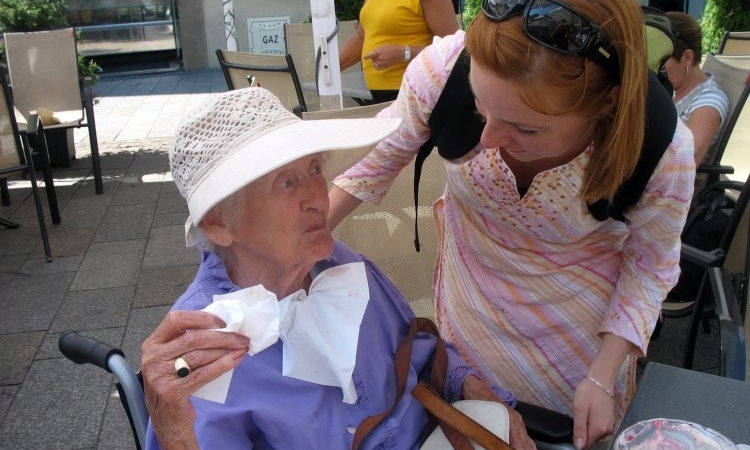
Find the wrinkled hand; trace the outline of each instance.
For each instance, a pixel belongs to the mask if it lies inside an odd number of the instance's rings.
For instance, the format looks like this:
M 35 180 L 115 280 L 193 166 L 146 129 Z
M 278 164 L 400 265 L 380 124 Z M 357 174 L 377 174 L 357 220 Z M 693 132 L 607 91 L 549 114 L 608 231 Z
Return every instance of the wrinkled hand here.
M 515 450 L 536 450 L 536 446 L 534 442 L 528 435 L 523 419 L 520 414 L 510 407 L 506 407 L 509 417 L 509 443 Z M 466 378 L 462 387 L 462 398 L 469 400 L 486 400 L 502 403 L 501 399 L 481 380 L 473 375 Z
M 384 45 L 377 48 L 362 58 L 367 59 L 371 59 L 376 70 L 382 70 L 399 63 L 404 63 L 404 45 Z
M 244 335 L 209 330 L 226 326 L 222 320 L 209 313 L 198 311 L 171 311 L 142 345 L 141 369 L 143 376 L 145 401 L 155 433 L 163 450 L 174 449 L 199 449 L 193 429 L 195 412 L 189 398 L 197 389 L 238 365 L 248 350 L 249 339 Z M 177 376 L 174 364 L 177 357 L 183 357 L 191 368 L 190 374 L 183 378 Z
M 598 386 L 585 379 L 577 386 L 573 402 L 574 428 L 574 446 L 579 449 L 590 447 L 601 438 L 610 434 L 614 431 L 615 419 L 614 400 Z

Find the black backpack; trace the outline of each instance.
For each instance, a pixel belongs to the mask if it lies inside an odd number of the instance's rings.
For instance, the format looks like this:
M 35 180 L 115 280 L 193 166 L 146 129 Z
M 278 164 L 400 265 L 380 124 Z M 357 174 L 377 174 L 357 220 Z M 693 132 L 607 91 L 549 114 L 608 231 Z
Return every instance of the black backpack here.
M 725 183 L 720 181 L 705 188 L 694 196 L 681 237 L 682 242 L 700 250 L 713 251 L 720 248 L 721 239 L 728 225 L 736 200 L 728 194 Z M 681 271 L 677 285 L 670 291 L 668 298 L 673 302 L 690 301 L 694 300 L 706 269 L 701 265 L 690 262 L 688 258 L 681 257 L 680 262 Z
M 478 144 L 484 125 L 476 109 L 469 83 L 470 57 L 464 49 L 459 56 L 428 120 L 430 131 L 430 138 L 421 147 L 415 159 L 414 190 L 414 202 L 418 206 L 418 186 L 423 163 L 435 146 L 443 158 L 451 160 L 459 158 L 465 155 Z M 660 82 L 655 73 L 650 72 L 646 108 L 646 125 L 643 148 L 634 172 L 622 185 L 611 203 L 604 199 L 588 204 L 589 211 L 599 222 L 610 218 L 624 222 L 624 211 L 638 201 L 654 170 L 673 137 L 677 121 L 677 115 L 670 95 Z M 420 250 L 417 225 L 415 220 L 415 249 Z

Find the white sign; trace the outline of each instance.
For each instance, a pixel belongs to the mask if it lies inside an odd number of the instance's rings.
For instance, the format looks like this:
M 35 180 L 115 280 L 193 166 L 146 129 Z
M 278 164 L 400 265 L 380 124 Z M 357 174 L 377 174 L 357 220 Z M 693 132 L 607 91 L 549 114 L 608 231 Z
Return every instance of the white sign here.
M 249 49 L 250 53 L 271 54 L 285 54 L 286 50 L 284 28 L 284 24 L 290 23 L 290 16 L 284 16 L 282 17 L 248 18 L 248 35 Z

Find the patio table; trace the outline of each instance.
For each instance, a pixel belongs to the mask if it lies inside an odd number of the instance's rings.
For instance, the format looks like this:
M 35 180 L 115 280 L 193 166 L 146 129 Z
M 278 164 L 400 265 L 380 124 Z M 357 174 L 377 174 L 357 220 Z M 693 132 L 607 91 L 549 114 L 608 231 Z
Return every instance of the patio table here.
M 750 444 L 750 383 L 658 363 L 648 363 L 638 383 L 636 393 L 619 428 L 620 432 L 638 421 L 656 418 L 668 418 L 694 422 L 713 429 L 724 435 L 737 444 Z

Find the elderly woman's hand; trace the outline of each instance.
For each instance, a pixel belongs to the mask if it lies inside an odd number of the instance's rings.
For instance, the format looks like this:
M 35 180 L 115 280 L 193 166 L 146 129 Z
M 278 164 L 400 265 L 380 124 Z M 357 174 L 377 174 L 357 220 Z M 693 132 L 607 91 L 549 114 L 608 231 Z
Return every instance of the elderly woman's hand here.
M 523 419 L 518 412 L 511 408 L 506 406 L 509 416 L 509 436 L 510 440 L 509 444 L 516 450 L 536 450 L 536 446 L 534 442 L 528 435 Z M 469 400 L 488 400 L 502 403 L 501 399 L 480 379 L 474 376 L 468 376 L 464 382 L 462 389 L 462 398 Z
M 189 396 L 202 386 L 238 365 L 248 350 L 249 339 L 243 335 L 210 330 L 226 326 L 222 320 L 209 313 L 198 311 L 171 311 L 157 328 L 142 344 L 141 370 L 143 375 L 145 400 L 157 438 L 163 449 L 182 448 L 199 448 L 193 430 L 195 415 Z M 180 356 L 186 361 L 190 369 L 188 376 L 181 377 L 176 374 L 175 361 Z

